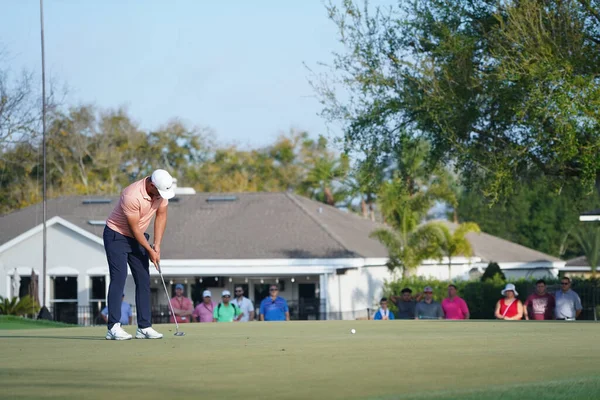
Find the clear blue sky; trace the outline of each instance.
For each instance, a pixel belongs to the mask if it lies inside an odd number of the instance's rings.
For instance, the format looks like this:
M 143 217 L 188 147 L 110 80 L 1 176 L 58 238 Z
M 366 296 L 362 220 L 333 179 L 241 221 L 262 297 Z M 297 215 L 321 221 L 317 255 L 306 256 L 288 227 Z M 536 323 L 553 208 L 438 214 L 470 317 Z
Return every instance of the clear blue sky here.
M 67 104 L 92 103 L 102 108 L 125 106 L 140 126 L 146 129 L 154 128 L 174 117 L 179 117 L 187 123 L 212 128 L 218 142 L 257 146 L 268 144 L 281 132 L 294 128 L 308 130 L 313 136 L 326 133 L 327 125 L 318 115 L 320 106 L 308 81 L 309 72 L 303 65 L 315 66 L 319 61 L 330 62 L 332 51 L 340 50 L 335 27 L 328 17 L 322 0 L 231 0 L 227 1 L 189 0 L 185 1 L 145 0 L 128 1 L 46 0 L 44 4 L 47 76 L 69 87 Z M 0 46 L 13 73 L 25 67 L 41 74 L 39 0 L 2 1 L 0 17 Z

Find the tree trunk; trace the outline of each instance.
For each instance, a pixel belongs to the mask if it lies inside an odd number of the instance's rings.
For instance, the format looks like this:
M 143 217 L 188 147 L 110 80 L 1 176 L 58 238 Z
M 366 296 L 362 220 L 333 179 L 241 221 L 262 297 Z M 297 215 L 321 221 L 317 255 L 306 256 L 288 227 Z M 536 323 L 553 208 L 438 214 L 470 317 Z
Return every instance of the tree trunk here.
M 361 199 L 361 209 L 363 217 L 366 218 L 368 217 L 368 210 L 366 202 L 364 199 Z
M 452 281 L 451 268 L 451 259 L 448 264 L 449 277 L 448 281 L 450 282 Z
M 335 206 L 335 201 L 332 193 L 330 188 L 329 187 L 325 187 L 324 191 L 326 202 L 328 205 Z

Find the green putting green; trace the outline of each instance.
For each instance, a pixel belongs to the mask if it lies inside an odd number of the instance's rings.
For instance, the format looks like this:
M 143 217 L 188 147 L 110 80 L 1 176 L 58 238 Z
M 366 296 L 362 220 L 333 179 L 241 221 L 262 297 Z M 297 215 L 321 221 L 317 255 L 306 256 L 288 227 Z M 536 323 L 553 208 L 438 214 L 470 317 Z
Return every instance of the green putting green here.
M 35 320 L 14 316 L 0 315 L 0 330 L 34 329 L 62 328 L 67 327 L 74 327 L 75 325 L 61 323 L 52 321 L 40 320 Z
M 105 341 L 105 328 L 76 328 L 0 331 L 0 386 L 4 397 L 14 399 L 105 399 L 109 398 L 170 399 L 184 398 L 213 399 L 237 398 L 248 399 L 484 399 L 598 399 L 600 388 L 598 365 L 600 324 L 580 322 L 438 321 L 297 321 L 286 323 L 181 324 L 185 337 L 174 337 L 174 325 L 155 325 L 156 329 L 166 335 L 162 340 Z M 126 330 L 133 334 L 136 327 L 128 326 Z

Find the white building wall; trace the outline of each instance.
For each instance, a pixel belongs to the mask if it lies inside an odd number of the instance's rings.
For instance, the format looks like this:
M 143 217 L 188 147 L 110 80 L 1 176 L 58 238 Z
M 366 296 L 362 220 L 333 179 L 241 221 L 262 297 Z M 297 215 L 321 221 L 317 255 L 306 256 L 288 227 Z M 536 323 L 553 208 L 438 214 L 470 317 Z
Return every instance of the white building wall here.
M 397 274 L 392 274 L 386 266 L 373 266 L 347 270 L 345 274 L 341 275 L 333 274 L 328 275 L 327 297 L 329 306 L 329 313 L 343 313 L 343 319 L 354 319 L 352 312 L 356 313 L 357 316 L 366 310 L 376 308 L 379 301 L 383 293 L 383 285 L 385 280 L 392 280 L 397 279 Z
M 59 224 L 53 224 L 47 228 L 47 283 L 50 284 L 50 277 L 63 274 L 71 276 L 78 276 L 78 299 L 81 305 L 86 305 L 89 298 L 89 282 L 86 271 L 90 268 L 96 268 L 100 267 L 108 269 L 103 246 Z M 0 254 L 0 296 L 10 296 L 10 291 L 6 292 L 10 283 L 10 276 L 17 267 L 21 276 L 30 276 L 32 268 L 37 272 L 39 281 L 39 297 L 42 301 L 42 287 L 41 276 L 43 265 L 43 242 L 42 231 L 9 248 Z M 50 291 L 48 286 L 46 303 L 50 302 Z
M 469 280 L 469 271 L 475 266 L 472 264 L 452 264 L 450 273 L 448 266 L 449 265 L 437 264 L 420 265 L 413 274 L 417 276 L 430 279 L 435 279 L 443 281 L 451 280 Z

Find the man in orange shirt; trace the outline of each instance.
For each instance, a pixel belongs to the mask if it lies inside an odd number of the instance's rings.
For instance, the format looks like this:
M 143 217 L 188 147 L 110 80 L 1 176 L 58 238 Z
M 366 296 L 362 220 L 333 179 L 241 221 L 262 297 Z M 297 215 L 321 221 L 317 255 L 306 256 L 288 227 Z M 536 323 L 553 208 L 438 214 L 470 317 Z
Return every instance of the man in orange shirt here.
M 150 286 L 149 261 L 153 263 L 157 269 L 160 258 L 161 243 L 166 225 L 168 200 L 174 196 L 173 179 L 167 171 L 158 169 L 150 176 L 133 183 L 123 190 L 119 202 L 107 220 L 103 235 L 104 245 L 109 266 L 110 282 L 108 297 L 108 329 L 106 340 L 126 340 L 133 337 L 123 330 L 120 323 L 121 311 L 121 300 L 127 276 L 127 267 L 129 263 L 136 288 L 137 329 L 136 338 L 144 339 L 156 339 L 164 337 L 152 328 L 151 319 Z M 155 215 L 153 248 L 148 241 L 149 237 L 145 232 Z

